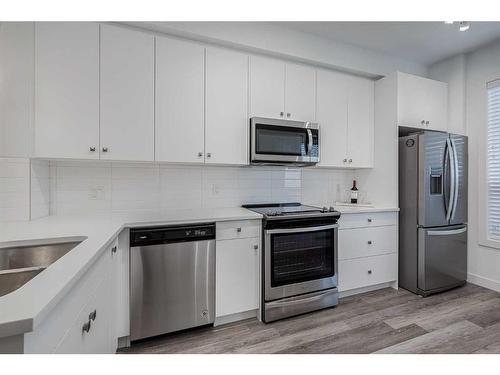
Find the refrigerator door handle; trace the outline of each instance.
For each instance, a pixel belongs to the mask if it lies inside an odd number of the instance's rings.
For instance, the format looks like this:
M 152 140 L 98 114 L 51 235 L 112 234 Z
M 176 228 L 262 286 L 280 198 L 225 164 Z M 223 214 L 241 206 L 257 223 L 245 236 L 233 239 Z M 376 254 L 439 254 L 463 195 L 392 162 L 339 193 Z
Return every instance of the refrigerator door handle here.
M 462 227 L 464 228 L 461 228 L 453 230 L 444 230 L 440 231 L 434 230 L 429 230 L 427 231 L 427 235 L 432 236 L 441 236 L 454 235 L 463 233 L 467 231 L 467 227 Z
M 454 141 L 451 137 L 450 142 L 450 143 L 452 147 L 453 158 L 454 162 L 453 161 L 454 175 L 454 183 L 453 187 L 454 189 L 453 200 L 453 204 L 451 208 L 451 219 L 453 219 L 455 215 L 456 209 L 458 202 L 458 195 L 459 185 L 458 181 L 459 177 L 458 156 L 457 155 L 456 146 Z
M 455 199 L 455 163 L 454 152 L 453 154 L 451 142 L 449 138 L 447 138 L 446 141 L 446 146 L 448 150 L 448 154 L 450 159 L 450 194 L 448 203 L 448 207 L 446 216 L 446 220 L 449 222 L 452 212 L 452 206 Z

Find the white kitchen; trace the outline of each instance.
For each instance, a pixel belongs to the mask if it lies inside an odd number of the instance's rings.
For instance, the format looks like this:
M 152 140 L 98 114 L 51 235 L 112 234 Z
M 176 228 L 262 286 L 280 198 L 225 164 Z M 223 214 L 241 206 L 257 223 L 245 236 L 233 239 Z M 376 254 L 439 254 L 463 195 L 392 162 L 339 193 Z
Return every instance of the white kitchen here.
M 0 354 L 8 354 L 468 354 L 500 354 L 500 117 L 500 22 L 473 21 L 365 22 L 359 21 L 92 21 L 0 20 Z

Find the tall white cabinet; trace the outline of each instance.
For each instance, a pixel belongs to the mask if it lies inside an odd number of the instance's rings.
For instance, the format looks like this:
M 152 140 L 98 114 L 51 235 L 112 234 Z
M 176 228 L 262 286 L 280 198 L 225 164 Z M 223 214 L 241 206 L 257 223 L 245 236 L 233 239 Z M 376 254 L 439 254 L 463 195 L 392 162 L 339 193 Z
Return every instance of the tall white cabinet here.
M 315 69 L 307 66 L 289 63 L 264 57 L 255 56 L 251 56 L 250 61 L 250 112 L 252 116 L 275 118 L 303 121 L 313 121 L 315 118 L 315 95 L 316 91 L 315 80 Z
M 249 131 L 248 118 L 248 55 L 230 50 L 214 48 L 206 48 L 206 94 L 205 159 L 208 164 L 248 164 L 248 135 Z
M 164 37 L 156 37 L 156 57 L 155 130 L 155 160 L 171 162 L 204 162 L 204 141 L 204 111 L 205 95 L 204 88 L 205 60 L 205 47 L 202 45 Z
M 99 159 L 99 25 L 95 23 L 73 22 L 64 23 L 50 22 L 35 24 L 35 130 L 34 155 L 42 157 L 88 159 Z
M 320 166 L 330 167 L 373 168 L 374 137 L 374 82 L 368 79 L 325 70 L 317 70 L 317 121 L 320 125 L 321 138 L 320 157 Z
M 154 36 L 117 26 L 101 25 L 100 57 L 101 61 L 100 84 L 100 109 L 101 159 L 147 161 L 154 160 Z

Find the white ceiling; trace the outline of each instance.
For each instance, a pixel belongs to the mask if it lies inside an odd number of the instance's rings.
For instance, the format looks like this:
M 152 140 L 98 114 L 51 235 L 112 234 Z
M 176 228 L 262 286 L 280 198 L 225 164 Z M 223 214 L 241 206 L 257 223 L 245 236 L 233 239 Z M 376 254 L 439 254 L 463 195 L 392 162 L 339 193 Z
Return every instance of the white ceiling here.
M 472 22 L 469 30 L 465 32 L 458 31 L 458 23 L 448 24 L 441 22 L 270 22 L 271 24 L 312 34 L 336 41 L 374 50 L 389 55 L 424 64 L 430 64 L 461 53 L 469 52 L 500 37 L 500 22 Z

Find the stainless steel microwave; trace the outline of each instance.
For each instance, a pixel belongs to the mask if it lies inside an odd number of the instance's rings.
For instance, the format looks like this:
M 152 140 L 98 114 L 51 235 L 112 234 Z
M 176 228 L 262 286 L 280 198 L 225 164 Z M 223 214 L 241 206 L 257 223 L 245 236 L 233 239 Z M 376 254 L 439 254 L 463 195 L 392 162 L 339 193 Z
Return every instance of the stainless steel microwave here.
M 250 119 L 250 160 L 251 164 L 277 165 L 288 165 L 305 166 L 314 165 L 319 162 L 319 146 L 320 138 L 319 125 L 316 123 L 255 117 Z

